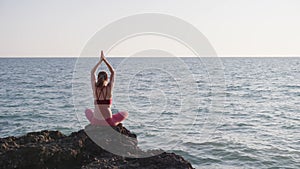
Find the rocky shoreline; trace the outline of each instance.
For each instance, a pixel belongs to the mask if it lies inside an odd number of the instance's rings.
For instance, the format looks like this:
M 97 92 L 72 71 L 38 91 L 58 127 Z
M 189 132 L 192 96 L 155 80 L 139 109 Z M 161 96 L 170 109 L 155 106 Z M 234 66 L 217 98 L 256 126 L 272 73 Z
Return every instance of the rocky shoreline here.
M 117 143 L 122 147 L 127 147 L 125 153 L 133 155 L 136 153 L 141 154 L 152 154 L 154 155 L 143 158 L 138 158 L 116 155 L 105 150 L 96 144 L 94 142 L 87 134 L 86 130 L 81 130 L 74 132 L 67 136 L 58 131 L 53 131 L 45 130 L 38 132 L 32 132 L 20 137 L 16 137 L 12 136 L 4 138 L 0 138 L 0 165 L 2 169 L 18 168 L 43 169 L 57 168 L 58 169 L 65 169 L 70 168 L 75 169 L 79 168 L 84 169 L 141 169 L 191 169 L 193 168 L 190 163 L 174 153 L 168 153 L 161 150 L 153 150 L 146 152 L 142 151 L 137 145 L 137 136 L 136 136 L 120 124 L 112 129 L 131 139 L 126 140 L 110 139 L 101 134 L 101 136 L 103 143 L 108 145 Z M 87 126 L 86 129 L 99 131 L 99 128 L 93 128 L 93 126 Z

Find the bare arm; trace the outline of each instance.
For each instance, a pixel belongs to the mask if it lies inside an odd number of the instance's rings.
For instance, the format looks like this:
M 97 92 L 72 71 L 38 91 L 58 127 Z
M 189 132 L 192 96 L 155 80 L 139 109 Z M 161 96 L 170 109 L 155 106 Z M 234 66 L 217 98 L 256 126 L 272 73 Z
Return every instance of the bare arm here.
M 104 62 L 107 66 L 111 74 L 110 77 L 110 85 L 113 86 L 114 82 L 115 72 L 113 68 L 109 62 L 108 62 L 103 53 L 103 51 L 101 51 L 101 57 Z
M 94 73 L 98 70 L 97 69 L 103 60 L 101 58 L 96 65 L 95 65 L 91 71 L 91 74 L 96 74 Z
M 99 66 L 103 60 L 101 59 L 103 58 L 101 58 L 96 65 L 95 65 L 91 71 L 91 85 L 94 93 L 95 91 L 95 87 L 96 79 L 96 75 L 95 74 Z

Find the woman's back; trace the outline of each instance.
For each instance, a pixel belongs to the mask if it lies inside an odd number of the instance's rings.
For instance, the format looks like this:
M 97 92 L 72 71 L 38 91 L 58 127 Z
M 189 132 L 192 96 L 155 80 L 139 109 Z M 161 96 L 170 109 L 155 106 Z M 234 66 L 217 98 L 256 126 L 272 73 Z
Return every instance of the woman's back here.
M 110 85 L 106 85 L 108 86 L 98 87 L 96 87 L 96 92 L 94 93 L 95 117 L 99 119 L 104 119 L 111 118 L 112 116 L 111 110 L 112 98 L 112 93 Z

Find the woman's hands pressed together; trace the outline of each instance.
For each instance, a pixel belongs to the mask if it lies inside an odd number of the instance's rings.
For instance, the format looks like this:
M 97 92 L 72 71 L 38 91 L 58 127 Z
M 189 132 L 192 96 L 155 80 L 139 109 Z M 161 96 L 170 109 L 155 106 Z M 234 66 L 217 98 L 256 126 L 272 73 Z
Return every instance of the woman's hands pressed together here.
M 104 60 L 103 61 L 107 59 L 105 57 L 102 49 L 101 52 L 100 60 Z

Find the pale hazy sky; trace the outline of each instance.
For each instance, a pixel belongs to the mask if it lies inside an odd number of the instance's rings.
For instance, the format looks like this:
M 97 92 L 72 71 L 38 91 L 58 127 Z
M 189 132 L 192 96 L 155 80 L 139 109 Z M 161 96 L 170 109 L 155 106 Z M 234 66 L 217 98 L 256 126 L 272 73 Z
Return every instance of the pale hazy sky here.
M 171 15 L 182 19 L 198 28 L 208 39 L 215 49 L 218 55 L 253 56 L 269 55 L 270 56 L 300 56 L 300 0 L 183 0 L 105 0 L 24 0 L 0 0 L 0 56 L 78 56 L 86 43 L 96 32 L 106 25 L 123 17 L 141 13 L 159 13 Z

